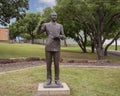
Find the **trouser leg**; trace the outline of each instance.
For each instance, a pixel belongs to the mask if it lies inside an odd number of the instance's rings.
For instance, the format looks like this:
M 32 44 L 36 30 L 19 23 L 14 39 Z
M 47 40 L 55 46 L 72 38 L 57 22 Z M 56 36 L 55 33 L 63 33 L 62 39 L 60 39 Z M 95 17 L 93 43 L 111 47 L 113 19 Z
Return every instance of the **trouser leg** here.
M 51 70 L 52 60 L 52 52 L 46 51 L 46 57 L 47 69 L 47 80 L 50 80 L 48 79 L 52 80 L 52 74 Z
M 55 80 L 59 80 L 59 64 L 60 56 L 60 52 L 54 52 L 53 59 L 54 57 L 54 64 L 55 76 Z

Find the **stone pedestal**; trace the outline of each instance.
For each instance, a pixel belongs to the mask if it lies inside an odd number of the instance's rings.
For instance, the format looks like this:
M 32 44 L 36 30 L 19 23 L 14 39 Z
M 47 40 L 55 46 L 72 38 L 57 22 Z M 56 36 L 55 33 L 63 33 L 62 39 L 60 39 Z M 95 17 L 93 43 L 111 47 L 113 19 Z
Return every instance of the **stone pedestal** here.
M 66 83 L 62 83 L 63 87 L 64 88 L 44 88 L 44 83 L 39 83 L 38 90 L 38 96 L 70 96 L 70 90 Z

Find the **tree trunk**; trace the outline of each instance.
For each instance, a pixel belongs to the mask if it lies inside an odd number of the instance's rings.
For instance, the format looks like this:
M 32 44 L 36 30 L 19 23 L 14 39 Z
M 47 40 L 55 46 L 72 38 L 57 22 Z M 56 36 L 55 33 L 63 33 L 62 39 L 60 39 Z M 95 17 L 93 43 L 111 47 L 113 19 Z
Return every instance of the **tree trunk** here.
M 96 39 L 97 40 L 96 45 L 96 49 L 98 57 L 98 60 L 100 60 L 104 59 L 104 51 L 102 41 L 102 36 L 100 31 L 99 34 Z
M 34 44 L 34 36 L 30 36 L 32 37 L 32 42 L 30 43 Z
M 104 51 L 102 47 L 100 46 L 102 45 L 98 46 L 97 45 L 96 49 L 98 57 L 98 60 L 103 60 L 104 58 Z
M 120 32 L 118 32 L 118 33 L 114 38 L 105 48 L 104 55 L 107 56 L 107 51 L 110 45 L 116 40 L 117 40 L 118 36 L 119 38 Z
M 95 51 L 94 43 L 92 43 L 91 46 L 91 53 L 94 53 Z
M 87 51 L 86 46 L 83 45 L 79 42 L 81 41 L 77 41 L 77 42 L 83 53 L 87 53 Z
M 81 34 L 78 34 L 77 38 L 74 38 L 74 39 L 78 44 L 80 48 L 81 48 L 83 53 L 87 53 L 86 44 L 87 46 L 87 34 L 85 29 L 84 32 L 84 37 L 81 36 Z
M 94 41 L 91 40 L 91 53 L 94 53 L 95 51 L 95 46 Z
M 86 46 L 83 50 L 83 53 L 87 53 L 87 51 Z
M 86 44 L 87 46 L 87 30 L 85 28 L 84 33 L 84 41 L 83 45 L 84 49 L 84 52 L 87 53 Z
M 32 38 L 32 44 L 34 44 L 34 38 Z
M 119 49 L 117 47 L 117 38 L 115 41 L 115 50 Z
M 102 37 L 103 27 L 102 23 L 103 23 L 102 11 L 100 7 L 97 11 L 98 19 L 98 27 L 96 33 L 97 35 L 95 37 L 96 39 L 94 40 L 98 40 L 97 41 L 96 45 L 97 43 L 96 48 L 96 49 L 98 57 L 98 60 L 103 60 L 104 58 L 104 51 L 102 41 Z
M 114 41 L 114 39 L 105 47 L 104 54 L 106 57 L 107 55 L 107 51 L 109 47 Z
M 104 53 L 105 56 L 107 56 L 107 51 L 110 45 L 108 47 L 108 44 L 105 48 Z
M 35 37 L 31 31 L 31 34 L 30 34 L 32 42 L 30 43 L 34 44 L 34 39 Z

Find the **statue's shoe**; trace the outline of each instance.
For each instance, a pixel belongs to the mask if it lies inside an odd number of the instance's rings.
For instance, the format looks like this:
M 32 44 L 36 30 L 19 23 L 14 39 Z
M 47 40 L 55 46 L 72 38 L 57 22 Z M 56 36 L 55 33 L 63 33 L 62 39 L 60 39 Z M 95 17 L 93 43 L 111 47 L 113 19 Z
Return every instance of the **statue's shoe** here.
M 51 79 L 48 79 L 46 83 L 46 85 L 50 85 L 52 81 Z
M 55 84 L 57 85 L 61 85 L 61 84 L 60 80 L 55 80 Z

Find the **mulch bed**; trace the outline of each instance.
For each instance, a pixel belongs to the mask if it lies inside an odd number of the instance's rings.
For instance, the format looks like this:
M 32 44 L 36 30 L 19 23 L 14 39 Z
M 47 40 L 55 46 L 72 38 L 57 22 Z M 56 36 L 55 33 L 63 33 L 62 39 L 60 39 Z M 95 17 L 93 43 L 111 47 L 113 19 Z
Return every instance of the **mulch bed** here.
M 4 59 L 0 59 L 0 64 L 5 64 L 14 63 L 21 62 L 25 62 L 38 61 L 45 61 L 45 59 L 41 58 L 43 59 L 36 57 L 30 57 L 28 58 L 14 58 Z
M 4 59 L 0 59 L 0 64 L 8 64 L 12 63 L 25 62 L 29 62 L 33 61 L 31 62 L 36 61 L 46 61 L 46 59 L 37 57 L 30 57 L 28 58 L 14 58 Z M 106 60 L 92 60 L 78 59 L 68 59 L 66 58 L 62 59 L 61 57 L 60 62 L 63 63 L 110 63 L 110 61 Z
M 0 72 L 3 72 L 13 70 L 25 68 L 30 67 L 45 65 L 47 63 L 44 61 L 47 61 L 43 58 L 34 57 L 30 57 L 28 58 L 14 58 L 4 59 L 0 59 Z M 69 65 L 76 66 L 81 65 L 85 66 L 83 65 L 88 66 L 86 65 L 91 66 L 120 66 L 120 64 L 113 63 L 107 60 L 101 60 L 103 61 L 95 60 L 87 60 L 75 59 L 71 59 L 63 58 L 65 59 L 60 59 L 60 64 L 63 65 Z

